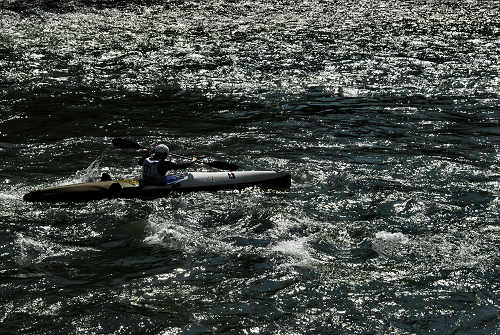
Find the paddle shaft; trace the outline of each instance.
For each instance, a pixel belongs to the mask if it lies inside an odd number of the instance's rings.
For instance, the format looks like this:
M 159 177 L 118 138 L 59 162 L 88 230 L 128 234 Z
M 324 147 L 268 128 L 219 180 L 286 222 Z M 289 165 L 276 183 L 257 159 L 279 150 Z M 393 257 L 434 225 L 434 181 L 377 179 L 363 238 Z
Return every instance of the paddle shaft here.
M 238 165 L 227 162 L 219 161 L 210 161 L 212 162 L 198 161 L 198 160 L 195 162 L 199 162 L 208 166 L 218 169 L 226 170 L 235 171 L 239 169 Z M 174 154 L 170 153 L 171 156 L 185 159 L 189 159 L 191 158 L 182 155 Z

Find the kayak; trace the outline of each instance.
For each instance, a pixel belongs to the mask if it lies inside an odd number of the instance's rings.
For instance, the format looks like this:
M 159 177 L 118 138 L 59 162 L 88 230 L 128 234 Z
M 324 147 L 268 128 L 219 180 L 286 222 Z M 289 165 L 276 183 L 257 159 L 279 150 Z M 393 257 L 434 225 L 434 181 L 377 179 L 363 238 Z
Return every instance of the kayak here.
M 228 189 L 240 189 L 255 186 L 270 189 L 288 189 L 291 185 L 291 176 L 289 172 L 264 171 L 236 171 L 232 172 L 190 172 L 182 174 L 166 176 L 166 184 L 161 186 L 144 185 L 138 180 L 112 180 L 73 184 L 51 187 L 30 192 L 24 195 L 23 200 L 35 202 L 63 202 L 97 200 L 108 198 L 136 198 L 151 199 L 165 196 L 173 192 L 214 191 Z

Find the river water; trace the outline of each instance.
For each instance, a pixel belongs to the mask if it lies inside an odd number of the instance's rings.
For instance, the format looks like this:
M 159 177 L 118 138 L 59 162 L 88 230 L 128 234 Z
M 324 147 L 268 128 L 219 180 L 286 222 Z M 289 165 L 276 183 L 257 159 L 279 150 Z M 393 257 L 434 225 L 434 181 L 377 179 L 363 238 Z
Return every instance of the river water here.
M 0 334 L 500 334 L 500 164 L 500 77 L 500 4 L 487 0 L 233 1 L 30 1 L 0 0 Z M 292 173 L 292 188 L 285 192 L 253 189 L 179 195 L 148 201 L 134 199 L 52 204 L 22 202 L 23 194 L 34 189 L 94 179 L 106 171 L 116 178 L 138 178 L 140 152 L 113 148 L 113 137 L 128 137 L 148 147 L 166 142 L 174 153 L 233 162 L 248 170 L 286 170 Z

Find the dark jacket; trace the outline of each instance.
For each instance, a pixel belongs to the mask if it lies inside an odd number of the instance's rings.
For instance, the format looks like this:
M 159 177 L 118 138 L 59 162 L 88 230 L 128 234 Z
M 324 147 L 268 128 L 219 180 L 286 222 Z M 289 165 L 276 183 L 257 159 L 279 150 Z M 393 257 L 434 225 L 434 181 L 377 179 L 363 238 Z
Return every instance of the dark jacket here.
M 175 170 L 188 168 L 194 164 L 193 162 L 183 163 L 176 163 L 169 161 L 165 160 L 161 160 L 158 164 L 158 173 L 162 175 L 166 175 L 166 172 L 170 170 Z M 150 153 L 141 158 L 138 162 L 138 163 L 142 167 L 146 158 L 150 157 Z

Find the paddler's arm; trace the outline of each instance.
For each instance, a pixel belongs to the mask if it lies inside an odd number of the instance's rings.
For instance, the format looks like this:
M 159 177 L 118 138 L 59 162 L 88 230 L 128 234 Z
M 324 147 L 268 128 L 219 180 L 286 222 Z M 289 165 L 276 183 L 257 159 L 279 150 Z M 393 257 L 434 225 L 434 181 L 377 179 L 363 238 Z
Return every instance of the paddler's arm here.
M 168 170 L 173 170 L 184 169 L 189 167 L 193 165 L 197 160 L 197 159 L 193 157 L 191 161 L 192 162 L 184 163 L 176 163 L 169 161 L 163 161 L 159 163 L 158 170 L 159 174 L 164 175 L 165 175 Z

